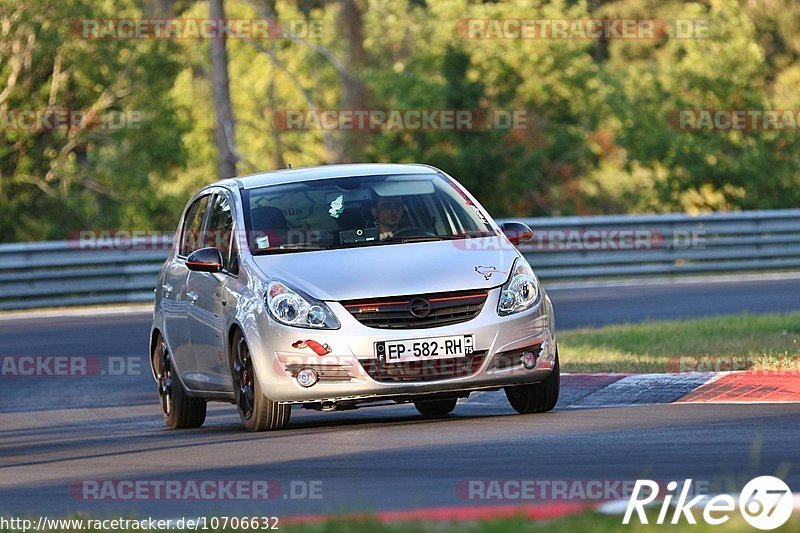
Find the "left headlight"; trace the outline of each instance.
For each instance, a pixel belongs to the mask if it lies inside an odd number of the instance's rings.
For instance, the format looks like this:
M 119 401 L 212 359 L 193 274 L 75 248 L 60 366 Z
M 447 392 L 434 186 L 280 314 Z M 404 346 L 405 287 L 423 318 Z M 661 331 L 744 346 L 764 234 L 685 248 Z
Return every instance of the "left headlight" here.
M 312 298 L 280 281 L 274 280 L 269 283 L 265 300 L 267 308 L 274 319 L 283 324 L 297 327 L 319 329 L 337 329 L 341 327 L 335 316 L 324 302 Z
M 499 315 L 504 316 L 513 314 L 527 310 L 537 303 L 539 296 L 539 282 L 527 261 L 522 258 L 518 258 L 515 262 L 509 280 L 502 286 L 497 310 Z

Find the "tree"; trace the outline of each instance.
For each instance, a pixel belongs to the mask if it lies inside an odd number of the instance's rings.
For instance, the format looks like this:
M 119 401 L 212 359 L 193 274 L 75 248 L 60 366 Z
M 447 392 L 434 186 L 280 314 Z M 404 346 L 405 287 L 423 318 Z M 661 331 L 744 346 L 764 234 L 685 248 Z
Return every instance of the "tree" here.
M 359 77 L 367 65 L 367 56 L 364 46 L 363 8 L 361 0 L 340 0 L 339 24 L 346 47 L 347 69 L 340 73 L 342 87 L 341 108 L 349 110 L 362 110 L 368 108 L 367 90 Z M 363 147 L 369 143 L 369 135 L 367 131 L 343 131 L 335 154 L 335 162 L 339 163 L 360 161 L 363 153 Z
M 0 6 L 0 206 L 0 241 L 65 238 L 71 230 L 101 227 L 154 228 L 173 226 L 178 202 L 172 195 L 152 194 L 185 160 L 179 136 L 187 129 L 178 116 L 178 108 L 169 96 L 177 71 L 176 46 L 168 41 L 84 38 L 77 26 L 52 21 L 79 21 L 83 19 L 107 19 L 142 16 L 132 1 L 121 1 L 113 9 L 87 0 L 48 0 L 32 3 L 0 1 Z M 53 117 L 81 115 L 97 119 L 76 122 L 74 127 L 54 126 Z M 42 123 L 18 120 L 26 114 L 44 119 Z
M 230 94 L 230 85 L 228 71 L 228 58 L 225 34 L 220 37 L 211 39 L 210 46 L 211 68 L 211 80 L 216 120 L 215 134 L 214 135 L 218 153 L 217 159 L 218 175 L 219 179 L 237 176 L 236 165 L 239 157 L 236 151 L 235 132 L 235 123 Z M 221 22 L 225 20 L 223 0 L 210 0 L 210 19 Z

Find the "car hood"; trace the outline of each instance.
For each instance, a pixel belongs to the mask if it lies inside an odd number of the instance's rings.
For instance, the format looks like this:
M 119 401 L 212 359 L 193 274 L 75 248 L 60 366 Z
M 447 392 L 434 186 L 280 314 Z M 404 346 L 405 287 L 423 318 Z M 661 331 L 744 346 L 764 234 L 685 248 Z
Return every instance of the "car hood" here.
M 313 297 L 323 300 L 338 301 L 410 294 L 420 294 L 495 287 L 504 284 L 519 253 L 506 240 L 495 237 L 485 238 L 373 246 L 348 249 L 298 252 L 257 256 L 253 258 L 257 266 L 270 278 L 277 278 L 287 282 Z

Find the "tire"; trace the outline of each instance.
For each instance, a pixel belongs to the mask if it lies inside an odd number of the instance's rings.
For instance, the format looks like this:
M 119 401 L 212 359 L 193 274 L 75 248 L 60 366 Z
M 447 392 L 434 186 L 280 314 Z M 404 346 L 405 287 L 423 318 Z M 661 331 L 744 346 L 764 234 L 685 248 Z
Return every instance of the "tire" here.
M 197 428 L 202 426 L 205 420 L 207 411 L 207 403 L 205 399 L 190 397 L 186 392 L 177 373 L 173 370 L 171 355 L 160 333 L 153 348 L 152 362 L 157 384 L 157 389 L 163 417 L 166 425 L 171 429 Z
M 558 400 L 560 389 L 560 369 L 557 349 L 556 354 L 555 364 L 549 376 L 539 383 L 506 387 L 504 389 L 508 400 L 511 406 L 520 414 L 539 413 L 551 411 L 555 406 Z
M 434 418 L 446 415 L 453 411 L 457 402 L 457 398 L 447 398 L 445 399 L 418 401 L 414 402 L 415 407 L 421 415 L 427 418 Z
M 291 405 L 278 403 L 269 399 L 263 392 L 250 356 L 249 347 L 241 331 L 237 330 L 234 335 L 231 344 L 230 365 L 236 401 L 237 410 L 243 425 L 246 430 L 254 432 L 278 430 L 286 427 L 289 421 L 291 413 Z

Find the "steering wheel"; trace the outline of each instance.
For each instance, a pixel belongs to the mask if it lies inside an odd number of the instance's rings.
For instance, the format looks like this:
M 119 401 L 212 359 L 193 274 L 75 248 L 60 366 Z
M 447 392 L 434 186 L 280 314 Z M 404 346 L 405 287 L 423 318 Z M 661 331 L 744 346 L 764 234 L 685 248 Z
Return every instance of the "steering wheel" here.
M 393 232 L 393 236 L 397 237 L 418 236 L 425 236 L 436 237 L 436 234 L 422 227 L 418 226 L 407 226 L 399 229 Z

